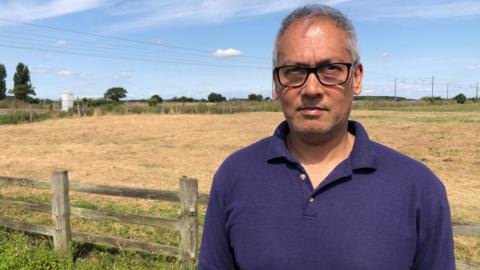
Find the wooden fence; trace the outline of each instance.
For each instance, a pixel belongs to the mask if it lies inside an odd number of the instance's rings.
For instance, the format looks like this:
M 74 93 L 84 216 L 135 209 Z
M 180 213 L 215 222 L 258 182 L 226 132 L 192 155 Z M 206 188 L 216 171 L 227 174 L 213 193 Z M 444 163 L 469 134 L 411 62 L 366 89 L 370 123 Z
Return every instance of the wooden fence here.
M 13 207 L 52 214 L 52 227 L 39 224 L 14 221 L 0 217 L 0 226 L 36 233 L 53 237 L 54 246 L 58 253 L 68 259 L 70 255 L 69 243 L 72 239 L 77 241 L 133 250 L 179 257 L 181 269 L 192 269 L 197 258 L 198 244 L 198 203 L 207 203 L 208 195 L 198 194 L 198 180 L 182 177 L 179 182 L 179 192 L 166 191 L 147 189 L 136 189 L 123 187 L 105 186 L 87 184 L 69 183 L 67 171 L 53 171 L 51 177 L 51 182 L 7 177 L 0 177 L 0 184 L 39 188 L 40 189 L 51 189 L 52 194 L 51 205 L 38 203 L 0 199 L 0 206 L 7 207 Z M 121 214 L 74 207 L 70 207 L 69 198 L 69 191 L 81 192 L 94 194 L 127 197 L 167 201 L 180 202 L 179 219 L 126 214 Z M 70 224 L 70 214 L 87 220 L 106 221 L 127 224 L 131 224 L 163 228 L 180 231 L 181 242 L 178 247 L 111 237 L 83 232 L 72 231 Z
M 73 183 L 68 183 L 68 171 L 53 171 L 51 178 L 51 182 L 7 177 L 0 177 L 0 184 L 12 185 L 52 190 L 52 205 L 0 199 L 0 206 L 7 207 L 14 207 L 52 214 L 53 227 L 38 224 L 13 221 L 0 217 L 0 225 L 24 231 L 41 234 L 53 237 L 55 249 L 62 255 L 69 257 L 69 243 L 72 239 L 78 241 L 115 247 L 179 257 L 181 262 L 181 269 L 192 269 L 196 261 L 198 252 L 198 203 L 207 204 L 209 195 L 198 193 L 198 184 L 196 179 L 181 178 L 179 182 L 179 192 L 144 189 Z M 131 214 L 120 214 L 74 207 L 69 206 L 69 191 L 83 192 L 94 194 L 180 202 L 179 219 L 135 215 Z M 92 234 L 83 232 L 71 231 L 70 224 L 70 215 L 74 215 L 88 220 L 105 221 L 165 228 L 180 231 L 181 245 L 177 247 Z M 480 224 L 465 224 L 453 223 L 453 233 L 457 235 L 480 237 Z M 477 269 L 478 266 L 470 265 L 461 261 L 456 261 L 460 269 Z

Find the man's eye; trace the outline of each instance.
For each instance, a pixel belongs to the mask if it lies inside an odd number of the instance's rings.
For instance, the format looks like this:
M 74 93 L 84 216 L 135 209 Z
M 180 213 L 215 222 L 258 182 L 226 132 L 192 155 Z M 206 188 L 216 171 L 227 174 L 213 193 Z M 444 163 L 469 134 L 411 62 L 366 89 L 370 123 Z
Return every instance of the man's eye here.
M 340 71 L 341 69 L 338 65 L 328 64 L 330 65 L 326 65 L 324 68 L 325 71 Z
M 290 75 L 303 74 L 305 72 L 303 68 L 301 67 L 291 67 L 287 69 L 286 69 L 285 73 L 286 75 Z

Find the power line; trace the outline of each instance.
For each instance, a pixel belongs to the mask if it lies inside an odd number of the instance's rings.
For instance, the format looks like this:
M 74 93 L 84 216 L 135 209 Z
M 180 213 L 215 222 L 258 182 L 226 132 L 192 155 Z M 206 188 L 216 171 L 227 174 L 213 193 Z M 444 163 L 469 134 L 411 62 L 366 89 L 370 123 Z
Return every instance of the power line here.
M 174 51 L 163 48 L 160 49 L 156 47 L 154 48 L 127 46 L 121 44 L 111 43 L 103 43 L 69 38 L 48 36 L 49 35 L 42 35 L 31 33 L 14 32 L 10 31 L 0 30 L 0 33 L 5 33 L 4 38 L 9 37 L 9 39 L 22 41 L 29 40 L 35 41 L 35 43 L 46 43 L 50 46 L 57 43 L 59 41 L 64 41 L 67 43 L 63 46 L 56 45 L 59 48 L 66 48 L 78 45 L 80 48 L 87 47 L 97 50 L 101 50 L 102 53 L 111 50 L 118 51 L 123 53 L 124 51 L 138 53 L 145 55 L 156 56 L 159 54 L 171 55 L 182 58 L 188 55 L 188 60 L 192 57 L 201 58 L 208 58 L 209 60 L 216 59 L 220 59 L 220 58 L 209 55 L 190 52 L 186 52 Z M 251 60 L 267 62 L 265 59 L 249 59 Z M 230 58 L 229 60 L 234 60 L 234 58 Z M 221 60 L 228 60 L 224 58 Z
M 166 60 L 168 61 L 163 61 L 151 59 L 146 59 L 127 57 L 113 56 L 103 55 L 99 55 L 84 53 L 80 53 L 60 51 L 53 49 L 38 48 L 26 46 L 21 46 L 13 45 L 6 43 L 0 43 L 0 47 L 20 49 L 32 51 L 38 51 L 56 53 L 70 55 L 81 56 L 85 56 L 97 58 L 103 58 L 117 60 L 135 61 L 144 62 L 148 62 L 168 64 L 176 64 L 198 66 L 220 67 L 237 68 L 266 68 L 270 69 L 272 67 L 268 66 L 238 65 L 228 65 L 214 64 L 204 63 L 186 62 L 172 61 Z
M 137 58 L 154 58 L 158 60 L 162 59 L 166 59 L 184 61 L 188 61 L 193 59 L 191 58 L 204 58 L 201 60 L 214 61 L 222 61 L 219 59 L 213 59 L 210 57 L 206 60 L 204 55 L 197 55 L 185 57 L 185 55 L 166 54 L 166 55 L 161 54 L 157 54 L 153 52 L 149 52 L 137 51 L 133 50 L 125 51 L 122 49 L 115 48 L 111 48 L 105 49 L 94 46 L 78 46 L 75 44 L 67 46 L 58 46 L 53 44 L 53 42 L 46 41 L 34 39 L 35 38 L 25 37 L 17 38 L 13 40 L 4 37 L 0 37 L 0 42 L 12 46 L 16 46 L 18 45 L 31 48 L 35 47 L 39 49 L 50 49 L 56 52 L 65 51 L 72 51 L 88 53 L 93 53 L 103 55 L 115 56 L 119 55 L 122 57 L 127 56 Z
M 187 51 L 195 52 L 206 53 L 210 55 L 214 53 L 214 52 L 207 50 L 192 48 L 183 47 L 174 45 L 164 44 L 166 43 L 144 41 L 125 38 L 107 35 L 103 35 L 99 34 L 85 32 L 63 28 L 42 25 L 24 22 L 8 19 L 0 18 L 0 22 L 1 21 L 33 27 L 52 30 L 70 33 L 100 38 L 120 41 L 133 43 L 154 46 L 169 48 Z M 236 57 L 239 57 L 257 59 L 269 59 L 271 58 L 256 56 L 244 55 L 240 55 Z

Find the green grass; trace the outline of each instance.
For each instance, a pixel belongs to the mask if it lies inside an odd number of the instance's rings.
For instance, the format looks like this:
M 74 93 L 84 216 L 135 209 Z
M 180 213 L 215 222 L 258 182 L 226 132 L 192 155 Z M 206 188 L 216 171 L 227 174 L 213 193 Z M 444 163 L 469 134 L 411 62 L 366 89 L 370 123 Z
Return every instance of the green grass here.
M 27 270 L 56 269 L 64 269 L 65 265 L 63 261 L 52 249 L 52 243 L 48 238 L 36 236 L 37 237 L 30 237 L 25 234 L 10 230 L 0 229 L 0 270 L 8 270 L 12 269 Z
M 33 112 L 30 120 L 30 113 L 27 111 L 18 111 L 3 115 L 0 115 L 0 124 L 13 124 L 26 123 L 33 122 L 43 121 L 52 117 L 52 116 L 49 112 L 41 113 Z
M 174 257 L 123 250 L 85 243 L 76 243 L 72 244 L 73 265 L 64 265 L 52 249 L 52 239 L 48 237 L 24 233 L 0 227 L 0 270 L 7 269 L 64 269 L 68 268 L 79 269 L 170 269 L 179 269 L 179 260 Z M 85 220 L 72 215 L 71 222 L 72 230 L 128 239 L 143 241 L 179 247 L 180 235 L 178 231 L 145 226 Z M 103 196 L 104 199 L 92 201 L 78 196 L 71 196 L 71 206 L 106 211 L 115 213 L 178 218 L 179 203 L 155 203 L 147 207 L 141 205 L 124 202 Z M 51 226 L 51 219 L 50 214 L 12 208 L 1 208 L 0 217 L 9 218 L 20 221 L 36 223 Z M 0 195 L 0 199 L 45 203 L 49 202 L 49 194 L 33 194 L 29 196 L 4 196 Z M 30 256 L 29 252 L 33 254 L 28 262 L 22 264 L 26 256 Z M 202 224 L 204 217 L 203 212 L 199 219 Z M 17 257 L 12 255 L 19 252 L 22 253 Z
M 376 108 L 373 106 L 367 108 L 370 110 L 391 110 L 395 111 L 422 112 L 463 112 L 480 111 L 480 103 L 471 103 L 467 104 L 445 104 L 433 105 L 411 106 L 405 106 L 391 107 L 393 106 L 381 107 Z
M 0 270 L 8 270 L 12 269 L 27 270 L 39 270 L 70 269 L 87 270 L 96 269 L 101 270 L 118 269 L 131 270 L 150 269 L 171 270 L 180 269 L 177 261 L 173 258 L 159 255 L 136 252 L 124 251 L 112 248 L 106 248 L 89 244 L 74 242 L 71 246 L 73 261 L 68 263 L 64 262 L 63 258 L 59 257 L 53 249 L 53 244 L 51 238 L 39 235 L 28 234 L 13 230 L 0 228 Z
M 460 115 L 434 115 L 420 115 L 412 117 L 410 115 L 407 122 L 411 123 L 458 123 L 473 124 L 475 125 L 480 124 L 480 118 L 467 117 L 463 117 Z M 397 115 L 390 115 L 356 115 L 352 116 L 352 119 L 357 120 L 372 120 L 378 123 L 387 124 L 391 124 L 402 123 L 405 119 L 406 116 L 401 114 Z
M 176 258 L 154 254 L 150 254 L 104 247 L 87 243 L 72 242 L 72 254 L 73 262 L 66 266 L 53 250 L 52 239 L 48 237 L 24 233 L 0 227 L 0 270 L 7 269 L 96 269 L 100 270 L 115 269 L 158 269 L 162 270 L 179 269 L 179 263 Z M 151 227 L 104 222 L 88 221 L 73 216 L 71 220 L 73 230 L 156 243 L 174 246 L 178 246 L 180 239 L 179 233 L 175 231 Z M 139 204 L 133 204 L 114 200 L 107 197 L 103 200 L 94 202 L 72 195 L 71 206 L 107 211 L 117 213 L 126 213 L 155 216 L 159 216 L 175 218 L 178 214 L 178 204 L 172 203 L 169 208 L 162 204 L 154 204 L 148 207 L 143 207 Z M 474 264 L 479 262 L 472 258 L 478 258 L 478 252 L 480 248 L 480 238 L 474 238 L 467 241 L 456 241 L 456 258 Z M 2 217 L 9 216 L 16 219 L 37 223 L 50 223 L 50 215 L 18 209 L 4 209 L 0 211 Z M 48 199 L 48 194 L 25 196 L 0 196 L 0 199 L 20 200 L 24 201 L 45 203 Z M 201 205 L 199 221 L 202 225 L 204 220 L 205 206 Z M 463 238 L 455 237 L 462 240 Z
M 281 104 L 277 101 L 225 101 L 227 102 L 211 103 L 196 102 L 192 103 L 180 103 L 170 102 L 158 104 L 157 106 L 151 107 L 141 103 L 131 103 L 110 104 L 82 109 L 82 115 L 86 116 L 112 114 L 141 114 L 145 113 L 162 114 L 222 114 L 265 111 L 276 112 L 281 112 Z M 410 101 L 372 100 L 363 100 L 352 103 L 355 110 L 386 110 L 416 112 L 463 112 L 480 111 L 480 103 L 456 104 L 451 101 L 443 101 L 443 103 L 433 104 L 423 101 Z M 4 115 L 0 115 L 0 124 L 17 124 L 41 121 L 52 118 L 72 117 L 78 113 L 75 108 L 68 112 L 63 112 L 56 110 L 33 111 L 31 118 L 28 109 L 13 111 Z

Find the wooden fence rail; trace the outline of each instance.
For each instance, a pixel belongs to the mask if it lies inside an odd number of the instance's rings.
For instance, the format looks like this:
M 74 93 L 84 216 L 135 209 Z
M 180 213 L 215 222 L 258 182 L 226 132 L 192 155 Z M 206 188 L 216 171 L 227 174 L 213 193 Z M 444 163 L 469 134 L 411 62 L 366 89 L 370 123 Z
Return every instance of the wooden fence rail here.
M 192 269 L 197 258 L 198 250 L 198 203 L 206 204 L 208 200 L 208 194 L 198 194 L 198 184 L 196 179 L 181 178 L 179 182 L 179 192 L 145 189 L 138 189 L 89 184 L 69 183 L 67 171 L 54 171 L 52 175 L 52 182 L 10 177 L 0 177 L 0 185 L 10 185 L 43 189 L 52 189 L 52 205 L 20 201 L 0 199 L 0 207 L 13 207 L 52 214 L 53 227 L 32 223 L 14 221 L 0 217 L 0 226 L 2 226 L 24 231 L 53 237 L 55 249 L 67 259 L 69 255 L 68 242 L 72 240 L 115 247 L 125 249 L 155 253 L 180 257 L 181 269 Z M 178 219 L 127 214 L 121 214 L 75 207 L 69 207 L 69 191 L 82 192 L 93 194 L 180 202 L 180 214 Z M 71 231 L 70 224 L 70 214 L 84 219 L 157 227 L 179 231 L 181 238 L 180 246 L 178 247 L 105 236 L 82 232 Z M 480 237 L 480 224 L 471 224 L 453 223 L 453 233 L 457 235 Z M 473 266 L 457 260 L 458 269 L 475 269 L 479 266 Z
M 136 189 L 125 187 L 108 186 L 104 185 L 83 184 L 70 182 L 70 191 L 90 193 L 93 194 L 115 196 L 128 197 L 146 199 L 159 200 L 177 202 L 181 199 L 178 192 L 159 190 L 147 189 Z M 51 182 L 21 178 L 7 177 L 0 177 L 0 185 L 5 184 L 18 186 L 31 187 L 41 189 L 51 189 Z M 208 194 L 198 194 L 198 202 L 205 205 L 208 201 Z
M 0 185 L 10 185 L 43 189 L 51 189 L 52 196 L 51 204 L 35 203 L 21 201 L 0 199 L 0 207 L 12 207 L 48 213 L 52 215 L 52 227 L 39 224 L 14 221 L 0 217 L 0 226 L 36 233 L 53 237 L 55 250 L 66 259 L 70 259 L 69 241 L 74 240 L 132 250 L 163 254 L 169 256 L 175 256 L 180 258 L 181 269 L 192 269 L 197 258 L 198 248 L 198 203 L 206 203 L 209 195 L 203 194 L 198 194 L 198 180 L 182 177 L 179 182 L 179 192 L 146 189 L 142 189 L 73 183 L 68 182 L 68 171 L 53 171 L 51 177 L 51 182 L 9 177 L 0 177 Z M 103 195 L 180 202 L 179 219 L 128 214 L 121 214 L 75 207 L 70 207 L 69 198 L 69 191 L 82 192 Z M 179 247 L 163 245 L 155 243 L 144 242 L 74 231 L 71 230 L 70 221 L 71 215 L 90 220 L 112 222 L 156 227 L 179 231 L 181 239 Z

